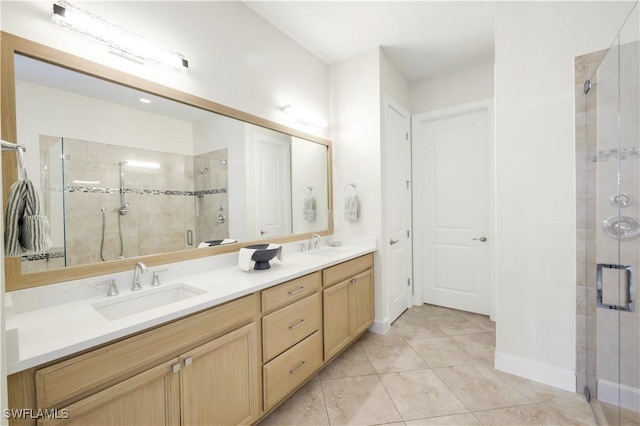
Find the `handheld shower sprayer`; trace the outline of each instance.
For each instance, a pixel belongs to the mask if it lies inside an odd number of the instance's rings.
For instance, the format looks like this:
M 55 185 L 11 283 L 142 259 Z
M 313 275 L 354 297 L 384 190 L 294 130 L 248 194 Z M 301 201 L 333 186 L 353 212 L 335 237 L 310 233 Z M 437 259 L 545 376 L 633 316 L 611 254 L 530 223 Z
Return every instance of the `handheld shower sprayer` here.
M 119 215 L 126 215 L 128 211 L 129 204 L 125 202 L 125 198 L 124 177 L 124 167 L 127 163 L 127 161 L 119 161 L 120 183 L 120 197 L 121 205 L 119 209 Z

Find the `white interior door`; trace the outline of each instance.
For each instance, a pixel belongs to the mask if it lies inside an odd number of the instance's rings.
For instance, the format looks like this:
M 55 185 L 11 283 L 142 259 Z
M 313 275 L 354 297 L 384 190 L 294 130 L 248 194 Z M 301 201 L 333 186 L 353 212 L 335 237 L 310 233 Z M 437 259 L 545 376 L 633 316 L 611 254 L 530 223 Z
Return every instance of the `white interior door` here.
M 393 322 L 400 315 L 412 304 L 412 247 L 410 231 L 411 227 L 411 142 L 409 137 L 410 127 L 410 115 L 388 98 L 385 106 L 384 125 L 385 129 L 384 150 L 385 218 L 385 241 L 381 242 L 385 245 L 386 259 L 386 274 L 389 296 L 389 323 Z
M 424 302 L 489 315 L 491 310 L 490 249 L 491 242 L 489 215 L 490 198 L 489 183 L 489 143 L 490 113 L 488 103 L 467 105 L 445 111 L 418 115 L 413 117 L 414 198 L 415 280 L 424 284 Z
M 257 211 L 256 216 L 257 234 L 259 238 L 271 238 L 290 234 L 291 224 L 291 200 L 290 195 L 291 189 L 290 144 L 284 141 L 270 138 L 264 135 L 257 135 L 256 140 L 256 197 Z

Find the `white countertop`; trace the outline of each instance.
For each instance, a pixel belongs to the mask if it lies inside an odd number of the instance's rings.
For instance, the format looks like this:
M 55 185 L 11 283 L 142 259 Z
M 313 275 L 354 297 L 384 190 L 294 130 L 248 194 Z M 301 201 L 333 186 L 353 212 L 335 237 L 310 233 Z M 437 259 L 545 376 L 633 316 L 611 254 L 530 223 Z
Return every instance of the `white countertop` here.
M 25 311 L 17 310 L 7 322 L 8 358 L 8 374 L 12 374 L 164 323 L 232 300 L 376 250 L 375 242 L 369 241 L 363 244 L 342 246 L 335 248 L 324 246 L 317 251 L 284 253 L 283 262 L 273 259 L 270 269 L 261 271 L 253 270 L 246 272 L 236 265 L 222 267 L 212 270 L 163 280 L 161 287 L 150 288 L 146 275 L 143 287 L 136 295 L 178 283 L 183 283 L 206 292 L 200 295 L 118 319 L 109 321 L 92 307 L 93 303 L 126 297 L 132 294 L 128 284 L 119 281 L 120 295 L 107 298 L 106 294 L 107 288 L 101 288 L 101 295 L 81 299 Z

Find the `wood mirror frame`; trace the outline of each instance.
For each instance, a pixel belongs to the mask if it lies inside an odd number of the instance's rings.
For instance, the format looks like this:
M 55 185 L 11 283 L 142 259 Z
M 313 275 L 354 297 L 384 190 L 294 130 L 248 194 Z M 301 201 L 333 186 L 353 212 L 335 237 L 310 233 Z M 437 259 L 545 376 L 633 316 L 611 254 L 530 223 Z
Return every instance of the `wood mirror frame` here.
M 1 129 L 1 139 L 18 144 L 17 137 L 14 56 L 19 54 L 72 70 L 181 103 L 297 137 L 326 146 L 328 151 L 327 172 L 329 218 L 327 230 L 322 231 L 296 234 L 270 239 L 270 242 L 284 243 L 308 238 L 314 233 L 324 236 L 333 234 L 333 223 L 332 158 L 331 141 L 293 129 L 277 123 L 192 95 L 107 67 L 8 33 L 0 32 L 0 79 L 1 97 L 0 101 Z M 238 251 L 242 246 L 265 242 L 261 241 L 245 241 L 234 244 L 197 249 L 189 249 L 166 253 L 149 255 L 97 263 L 22 274 L 20 257 L 5 257 L 5 291 L 11 291 L 131 270 L 137 262 L 142 261 L 149 266 L 153 266 L 205 257 Z M 4 151 L 2 158 L 3 206 L 5 205 L 10 186 L 17 178 L 17 162 L 16 153 L 12 151 Z M 3 220 L 6 213 L 3 207 Z

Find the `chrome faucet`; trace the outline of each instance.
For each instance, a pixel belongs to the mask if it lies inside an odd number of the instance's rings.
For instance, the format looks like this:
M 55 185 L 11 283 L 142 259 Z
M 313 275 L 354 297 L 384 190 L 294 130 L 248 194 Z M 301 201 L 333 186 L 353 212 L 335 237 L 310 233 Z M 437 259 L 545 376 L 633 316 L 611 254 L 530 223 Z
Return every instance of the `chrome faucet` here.
M 319 247 L 319 243 L 321 240 L 321 236 L 317 234 L 314 234 L 310 237 L 307 249 L 308 250 L 318 249 Z
M 140 279 L 140 274 L 143 273 L 147 272 L 147 267 L 143 262 L 139 262 L 135 265 L 134 269 L 133 280 L 131 291 L 136 291 L 141 290 Z

